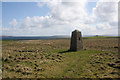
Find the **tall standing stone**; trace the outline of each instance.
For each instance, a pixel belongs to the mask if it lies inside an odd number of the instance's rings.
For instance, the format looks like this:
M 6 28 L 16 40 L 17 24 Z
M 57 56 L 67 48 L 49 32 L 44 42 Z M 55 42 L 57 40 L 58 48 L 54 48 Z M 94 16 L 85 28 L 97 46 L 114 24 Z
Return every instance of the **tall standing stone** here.
M 72 32 L 71 41 L 70 51 L 77 51 L 83 49 L 82 36 L 80 31 L 76 30 Z

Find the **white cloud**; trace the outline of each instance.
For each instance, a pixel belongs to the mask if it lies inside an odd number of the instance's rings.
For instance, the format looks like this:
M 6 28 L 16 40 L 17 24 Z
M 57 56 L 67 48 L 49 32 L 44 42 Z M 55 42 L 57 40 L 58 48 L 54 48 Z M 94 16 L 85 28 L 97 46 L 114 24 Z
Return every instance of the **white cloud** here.
M 17 24 L 17 23 L 16 19 L 13 19 L 13 21 L 9 22 L 10 25 L 15 27 Z
M 107 29 L 111 29 L 111 26 L 107 23 L 99 23 L 101 24 L 97 24 L 96 27 L 98 29 L 104 30 Z
M 96 32 L 100 34 L 100 30 L 101 32 L 101 34 L 111 34 L 112 31 L 112 34 L 118 34 L 118 5 L 117 1 L 111 2 L 104 2 L 103 0 L 99 0 L 97 3 L 95 8 L 93 8 L 93 12 L 92 17 L 93 15 L 93 20 L 95 21 L 96 27 L 97 28 Z
M 118 11 L 118 3 L 116 2 L 103 2 L 100 0 L 99 0 L 96 6 L 97 7 L 93 9 L 93 12 L 97 19 L 99 19 L 101 21 L 106 22 L 117 21 L 118 17 L 118 13 L 117 15 Z
M 56 0 L 49 0 L 48 2 L 38 3 L 37 6 L 41 7 L 46 4 L 47 6 L 50 10 L 49 15 L 43 16 L 37 16 L 29 17 L 29 16 L 25 18 L 21 21 L 18 21 L 17 23 L 16 19 L 15 19 L 9 23 L 13 26 L 13 29 L 8 28 L 3 30 L 8 32 L 6 33 L 11 33 L 11 35 L 52 35 L 63 34 L 68 35 L 75 29 L 77 29 L 83 32 L 83 34 L 87 35 L 96 34 L 100 34 L 101 31 L 101 34 L 108 34 L 111 32 L 112 32 L 116 34 L 118 33 L 115 31 L 117 28 L 117 16 L 118 18 L 117 11 L 117 6 L 118 6 L 116 2 L 102 2 L 102 0 L 99 0 L 96 5 L 96 6 L 93 10 L 93 12 L 89 16 L 86 10 L 86 6 L 87 0 L 85 0 L 81 2 L 62 2 L 62 0 L 59 0 L 59 2 Z M 114 29 L 113 31 L 111 30 Z
M 45 3 L 43 2 L 39 2 L 38 1 L 37 6 L 40 7 L 44 6 Z
M 72 21 L 78 19 L 82 19 L 86 14 L 85 8 L 86 0 L 85 0 L 82 2 L 71 2 L 73 3 L 69 2 L 58 2 L 55 0 L 52 2 L 52 1 L 48 3 L 48 7 L 50 8 L 50 15 L 52 15 L 55 19 L 67 21 L 65 20 L 70 21 Z

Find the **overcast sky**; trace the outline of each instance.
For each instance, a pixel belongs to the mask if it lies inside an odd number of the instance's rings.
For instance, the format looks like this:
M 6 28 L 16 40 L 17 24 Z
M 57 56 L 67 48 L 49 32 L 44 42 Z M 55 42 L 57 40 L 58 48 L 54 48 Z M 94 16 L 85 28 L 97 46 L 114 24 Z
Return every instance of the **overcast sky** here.
M 103 0 L 99 0 L 96 2 L 88 2 L 87 0 L 83 0 L 79 2 L 77 1 L 79 0 L 74 0 L 71 2 L 65 2 L 61 0 L 59 0 L 59 2 L 56 0 L 48 0 L 48 2 L 2 2 L 2 35 L 17 36 L 42 36 L 61 35 L 70 35 L 73 30 L 77 29 L 81 31 L 83 35 L 117 35 L 118 33 L 118 3 L 116 2 L 103 2 Z

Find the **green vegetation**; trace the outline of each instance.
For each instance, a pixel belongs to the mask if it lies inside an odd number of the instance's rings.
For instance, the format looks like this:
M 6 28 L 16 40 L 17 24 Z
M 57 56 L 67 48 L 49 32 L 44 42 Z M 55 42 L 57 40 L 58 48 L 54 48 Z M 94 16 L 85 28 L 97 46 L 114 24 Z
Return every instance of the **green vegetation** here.
M 93 39 L 106 38 L 117 38 L 119 37 L 111 36 L 97 36 L 96 34 L 96 36 L 84 37 L 82 38 L 85 39 Z
M 97 39 L 94 38 L 90 39 L 83 39 L 83 41 L 84 49 L 80 51 L 74 52 L 69 52 L 68 50 L 70 46 L 70 40 L 68 39 L 40 40 L 21 40 L 11 41 L 13 40 L 7 41 L 2 41 L 2 47 L 3 45 L 2 51 L 3 56 L 2 54 L 3 66 L 3 78 L 49 78 L 98 78 L 96 77 L 103 78 L 118 78 L 118 77 L 120 74 L 118 71 L 120 68 L 120 59 L 118 56 L 118 38 L 103 38 Z

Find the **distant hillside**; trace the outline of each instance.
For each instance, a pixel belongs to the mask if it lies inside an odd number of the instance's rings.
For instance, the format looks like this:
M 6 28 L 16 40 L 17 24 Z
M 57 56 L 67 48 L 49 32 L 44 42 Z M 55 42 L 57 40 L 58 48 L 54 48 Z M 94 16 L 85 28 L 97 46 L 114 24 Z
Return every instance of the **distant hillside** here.
M 53 36 L 0 36 L 0 40 L 40 40 L 49 39 L 53 39 L 66 38 L 70 38 L 72 36 L 66 35 L 57 35 Z M 118 37 L 116 36 L 108 36 L 104 35 L 106 36 L 102 35 L 83 35 L 83 38 L 103 38 L 114 37 Z
M 0 39 L 5 40 L 33 40 L 46 39 L 50 39 L 63 38 L 71 38 L 68 36 L 4 36 L 0 37 Z

